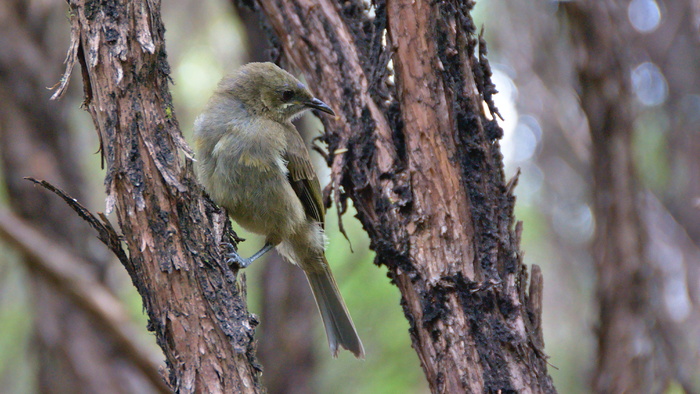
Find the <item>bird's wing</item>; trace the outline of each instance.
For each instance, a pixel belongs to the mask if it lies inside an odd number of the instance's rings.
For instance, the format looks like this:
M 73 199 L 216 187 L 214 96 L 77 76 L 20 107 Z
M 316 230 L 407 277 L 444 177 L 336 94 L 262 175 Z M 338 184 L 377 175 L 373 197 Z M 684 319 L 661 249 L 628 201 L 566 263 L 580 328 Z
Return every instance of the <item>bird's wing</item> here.
M 318 178 L 312 165 L 308 151 L 303 141 L 296 131 L 288 137 L 288 148 L 284 157 L 287 162 L 289 182 L 302 204 L 308 217 L 324 225 L 324 220 L 325 212 L 322 200 L 322 194 L 320 184 Z

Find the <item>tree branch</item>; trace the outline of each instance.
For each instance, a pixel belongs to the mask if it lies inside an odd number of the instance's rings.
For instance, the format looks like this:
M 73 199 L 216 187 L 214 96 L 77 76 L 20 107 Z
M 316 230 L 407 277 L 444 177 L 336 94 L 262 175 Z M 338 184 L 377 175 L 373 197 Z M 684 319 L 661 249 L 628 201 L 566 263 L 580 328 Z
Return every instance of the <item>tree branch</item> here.
M 164 352 L 169 370 L 169 383 L 176 392 L 258 392 L 262 390 L 259 380 L 260 368 L 255 359 L 254 329 L 257 324 L 255 317 L 249 314 L 245 304 L 245 294 L 234 273 L 223 261 L 219 247 L 223 240 L 232 240 L 227 216 L 204 196 L 193 175 L 189 148 L 182 137 L 175 117 L 168 85 L 170 78 L 163 39 L 164 29 L 160 16 L 160 2 L 151 0 L 102 2 L 70 0 L 71 39 L 64 78 L 58 86 L 55 98 L 64 91 L 75 62 L 81 63 L 86 98 L 85 107 L 90 114 L 97 130 L 106 170 L 107 211 L 115 210 L 130 255 L 125 267 L 142 298 L 149 317 L 149 329 L 155 332 L 157 342 Z
M 105 287 L 88 272 L 81 268 L 89 265 L 89 263 L 43 235 L 13 213 L 4 209 L 0 209 L 0 235 L 29 258 L 22 260 L 61 291 L 70 296 L 73 301 L 90 314 L 99 325 L 112 336 L 123 352 L 143 373 L 161 393 L 171 393 L 170 389 L 158 371 L 158 360 L 142 350 L 144 346 L 136 341 L 138 330 L 134 327 L 120 301 Z
M 528 294 L 526 268 L 522 263 L 519 232 L 514 230 L 514 197 L 505 183 L 498 141 L 502 132 L 491 116 L 497 113 L 490 100 L 495 90 L 490 78 L 485 42 L 477 36 L 469 12 L 472 2 L 373 1 L 374 16 L 369 16 L 362 1 L 259 0 L 257 4 L 278 36 L 285 58 L 302 71 L 312 90 L 336 109 L 336 119 L 324 119 L 335 202 L 341 206 L 350 196 L 377 255 L 375 263 L 385 265 L 402 294 L 402 300 L 412 339 L 433 392 L 554 392 L 542 350 L 539 316 L 530 317 L 529 313 L 541 314 L 541 279 L 538 275 Z M 391 71 L 385 67 L 389 58 L 394 59 L 395 85 L 387 78 Z M 489 104 L 491 117 L 484 113 L 482 102 Z

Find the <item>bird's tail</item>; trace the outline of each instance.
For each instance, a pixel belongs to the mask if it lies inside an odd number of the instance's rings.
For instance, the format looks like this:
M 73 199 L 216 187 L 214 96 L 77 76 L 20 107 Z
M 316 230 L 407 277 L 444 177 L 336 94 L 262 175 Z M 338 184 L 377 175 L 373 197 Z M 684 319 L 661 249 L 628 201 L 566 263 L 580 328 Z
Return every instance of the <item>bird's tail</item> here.
M 305 273 L 312 289 L 314 297 L 322 317 L 330 347 L 333 357 L 337 357 L 340 346 L 350 351 L 358 358 L 364 358 L 364 349 L 332 274 L 324 257 L 324 269 Z

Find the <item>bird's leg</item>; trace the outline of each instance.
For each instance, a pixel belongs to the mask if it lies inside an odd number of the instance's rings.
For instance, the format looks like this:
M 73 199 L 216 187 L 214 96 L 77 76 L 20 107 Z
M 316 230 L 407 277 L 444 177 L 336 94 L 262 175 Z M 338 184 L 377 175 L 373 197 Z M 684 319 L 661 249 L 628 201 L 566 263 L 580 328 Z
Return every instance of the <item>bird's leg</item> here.
M 254 253 L 251 257 L 247 258 L 243 258 L 233 249 L 232 245 L 228 244 L 231 248 L 230 252 L 226 255 L 227 259 L 226 262 L 230 265 L 236 265 L 240 268 L 245 268 L 249 266 L 252 262 L 256 260 L 262 256 L 274 247 L 271 243 L 266 243 L 258 252 Z

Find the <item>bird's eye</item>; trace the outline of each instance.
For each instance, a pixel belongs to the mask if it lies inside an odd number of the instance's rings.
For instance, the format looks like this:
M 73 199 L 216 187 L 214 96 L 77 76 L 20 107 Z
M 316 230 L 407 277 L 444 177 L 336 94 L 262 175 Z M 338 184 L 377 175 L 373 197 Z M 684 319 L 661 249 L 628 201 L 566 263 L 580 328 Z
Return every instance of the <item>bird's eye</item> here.
M 295 93 L 291 90 L 287 90 L 282 93 L 282 100 L 283 102 L 287 102 L 291 100 L 293 98 L 294 94 Z

